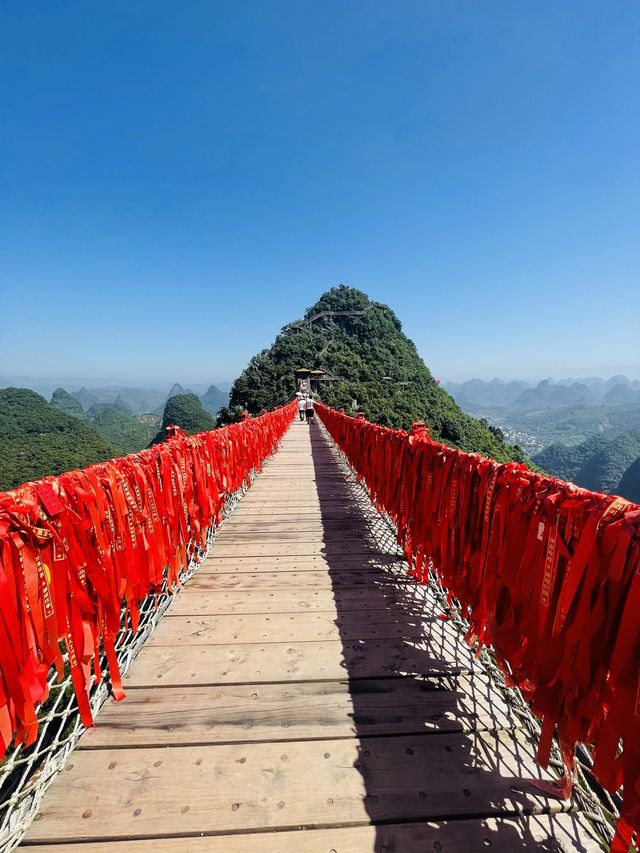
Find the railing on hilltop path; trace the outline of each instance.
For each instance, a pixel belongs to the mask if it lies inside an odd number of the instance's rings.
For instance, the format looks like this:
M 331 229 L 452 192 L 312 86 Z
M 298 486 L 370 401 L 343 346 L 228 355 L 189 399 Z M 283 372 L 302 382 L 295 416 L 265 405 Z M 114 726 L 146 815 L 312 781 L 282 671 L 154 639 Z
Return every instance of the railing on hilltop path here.
M 598 784 L 622 803 L 610 851 L 626 853 L 640 829 L 640 506 L 618 497 L 590 492 L 563 481 L 540 475 L 517 463 L 502 463 L 433 442 L 423 425 L 408 433 L 382 427 L 317 403 L 318 415 L 358 476 L 365 483 L 373 504 L 394 521 L 413 576 L 420 582 L 428 582 L 430 571 L 447 590 L 450 603 L 461 608 L 469 623 L 466 640 L 479 649 L 488 645 L 508 684 L 519 688 L 541 725 L 537 758 L 546 767 L 556 734 L 566 773 L 557 791 L 569 797 L 575 770 L 574 757 L 582 742 L 594 747 L 590 771 Z
M 129 456 L 28 484 L 0 495 L 0 751 L 0 851 L 16 845 L 35 813 L 45 789 L 110 691 L 117 700 L 124 698 L 121 677 L 182 582 L 194 572 L 206 554 L 220 524 L 268 455 L 272 454 L 296 413 L 294 403 L 224 428 L 187 437 L 180 433 L 166 442 Z

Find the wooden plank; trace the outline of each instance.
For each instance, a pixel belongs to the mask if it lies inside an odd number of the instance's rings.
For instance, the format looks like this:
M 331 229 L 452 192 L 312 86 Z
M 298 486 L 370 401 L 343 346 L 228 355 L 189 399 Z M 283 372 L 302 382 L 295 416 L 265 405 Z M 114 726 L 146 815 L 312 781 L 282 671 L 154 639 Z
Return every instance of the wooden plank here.
M 602 847 L 597 843 L 589 826 L 578 814 L 531 815 L 511 818 L 470 819 L 462 821 L 446 821 L 286 831 L 217 836 L 168 838 L 160 840 L 133 840 L 66 845 L 29 845 L 29 853 L 150 853 L 209 853 L 333 853 L 363 853 L 367 851 L 382 851 L 386 853 L 421 853 L 438 850 L 454 853 L 489 850 L 493 853 L 560 851 L 564 853 L 602 853 Z
M 289 554 L 293 555 L 325 553 L 329 549 L 336 553 L 355 553 L 359 554 L 380 553 L 373 542 L 366 539 L 365 532 L 355 540 L 348 530 L 336 532 L 330 536 L 319 528 L 317 532 L 296 530 L 280 532 L 276 530 L 269 532 L 233 534 L 230 532 L 215 543 L 221 554 L 227 549 L 232 549 L 232 553 L 250 555 L 264 553 Z M 279 546 L 280 550 L 273 550 Z
M 263 829 L 442 819 L 560 811 L 563 804 L 533 786 L 529 780 L 552 778 L 537 766 L 519 729 L 493 732 L 389 737 L 337 740 L 109 750 L 80 750 L 52 785 L 29 835 L 30 841 L 54 841 L 148 837 L 205 832 L 224 833 Z
M 351 678 L 372 678 L 411 675 L 433 675 L 471 671 L 476 668 L 472 654 L 462 641 L 439 645 L 427 637 L 418 641 L 382 640 L 364 643 L 335 641 L 320 642 L 211 645 L 173 647 L 155 644 L 153 636 L 145 646 L 144 652 L 131 665 L 127 680 L 131 686 L 184 686 L 210 684 L 259 683 L 341 679 L 347 675 Z
M 215 579 L 208 576 L 208 586 L 199 584 L 199 595 L 179 593 L 165 616 L 261 613 L 292 613 L 320 611 L 333 613 L 364 609 L 368 611 L 386 609 L 391 613 L 406 617 L 407 611 L 420 607 L 421 602 L 416 600 L 416 593 L 413 587 L 405 585 L 401 588 L 384 586 L 377 586 L 373 591 L 371 585 L 352 588 L 332 590 L 329 586 L 318 589 L 300 589 L 296 586 L 288 585 L 278 590 L 270 590 L 260 587 L 241 591 L 220 589 Z
M 371 573 L 367 571 L 353 571 L 347 570 L 332 572 L 331 576 L 327 571 L 317 570 L 273 571 L 248 568 L 246 571 L 208 572 L 201 571 L 190 580 L 187 589 L 194 590 L 233 589 L 239 590 L 270 589 L 289 589 L 295 584 L 296 589 L 341 589 L 371 587 L 372 583 Z M 409 577 L 397 577 L 380 573 L 375 576 L 375 587 L 392 589 L 415 585 Z
M 344 570 L 373 572 L 379 574 L 389 570 L 407 577 L 407 564 L 400 557 L 391 555 L 361 555 L 357 557 L 346 555 L 340 558 L 333 557 L 329 558 L 319 554 L 261 556 L 215 555 L 207 559 L 199 570 L 199 574 L 251 571 L 255 572 L 280 570 L 289 571 L 314 571 L 320 568 L 327 572 L 337 573 Z
M 240 503 L 229 520 L 237 515 L 248 514 L 250 508 L 252 515 L 266 510 L 269 514 L 276 514 L 290 510 L 303 512 L 332 510 L 336 512 L 343 508 L 353 510 L 357 505 L 355 499 L 347 497 L 321 500 L 318 496 L 306 498 L 295 498 L 287 499 L 281 496 L 270 498 L 268 493 L 258 496 L 253 488 Z
M 294 740 L 413 733 L 431 734 L 446 731 L 476 731 L 514 726 L 509 709 L 498 691 L 486 680 L 460 676 L 444 680 L 393 679 L 302 683 L 181 688 L 127 688 L 126 712 L 120 704 L 111 700 L 101 709 L 96 728 L 87 731 L 80 741 L 79 748 L 104 748 L 254 741 Z
M 278 515 L 262 516 L 256 516 L 254 513 L 236 516 L 232 515 L 224 525 L 225 537 L 229 531 L 237 532 L 246 531 L 252 532 L 256 531 L 285 530 L 297 531 L 303 525 L 319 530 L 353 529 L 354 526 L 362 526 L 366 523 L 361 513 L 355 509 L 349 512 L 334 513 L 330 516 L 325 515 L 320 509 L 316 511 L 299 512 L 293 505 L 290 512 Z
M 204 644 L 305 642 L 341 639 L 345 641 L 364 641 L 395 638 L 414 639 L 428 637 L 430 642 L 440 645 L 455 644 L 458 634 L 450 623 L 428 614 L 411 615 L 405 611 L 376 610 L 372 612 L 353 611 L 340 615 L 322 612 L 314 613 L 231 614 L 187 616 L 175 615 L 161 620 L 154 632 L 151 642 L 155 645 L 185 645 L 198 646 Z
M 344 520 L 332 520 L 316 518 L 312 521 L 275 522 L 271 520 L 261 523 L 255 521 L 233 525 L 225 525 L 224 533 L 220 535 L 218 542 L 239 542 L 245 540 L 260 542 L 268 542 L 274 537 L 285 537 L 287 542 L 297 536 L 302 541 L 325 541 L 329 538 L 333 541 L 342 541 L 349 538 L 353 539 L 356 533 L 361 533 L 363 537 L 367 535 L 368 529 L 362 519 Z
M 270 502 L 266 502 L 260 505 L 252 503 L 250 513 L 241 513 L 239 509 L 224 522 L 225 527 L 243 526 L 255 523 L 267 523 L 272 519 L 276 522 L 283 520 L 291 521 L 302 520 L 314 520 L 319 516 L 324 519 L 337 520 L 351 517 L 360 520 L 363 514 L 354 506 L 345 502 L 338 505 L 333 504 L 327 507 L 321 506 L 319 502 L 314 505 L 308 504 L 301 506 L 297 501 L 286 505 L 281 503 L 275 505 Z
M 342 542 L 324 542 L 320 539 L 304 543 L 288 541 L 258 542 L 239 543 L 221 540 L 215 543 L 215 557 L 228 556 L 235 559 L 239 557 L 274 556 L 324 555 L 330 557 L 340 557 L 346 555 L 357 555 L 363 558 L 368 557 L 378 557 L 382 552 L 367 548 L 365 543 L 360 541 L 346 540 Z

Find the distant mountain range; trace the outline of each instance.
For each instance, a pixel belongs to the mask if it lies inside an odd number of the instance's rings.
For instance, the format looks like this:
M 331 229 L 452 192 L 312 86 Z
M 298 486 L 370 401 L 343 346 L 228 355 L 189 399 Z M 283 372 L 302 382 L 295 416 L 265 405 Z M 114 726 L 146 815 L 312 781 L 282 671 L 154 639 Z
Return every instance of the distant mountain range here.
M 152 442 L 163 441 L 166 437 L 165 426 L 170 423 L 176 424 L 188 433 L 214 428 L 214 415 L 204 406 L 218 410 L 220 402 L 225 402 L 228 396 L 212 385 L 203 394 L 203 399 L 175 384 L 164 397 L 159 413 L 134 413 L 133 406 L 140 407 L 140 401 L 152 399 L 144 389 L 137 400 L 128 388 L 96 389 L 82 388 L 73 394 L 61 387 L 53 390 L 50 403 L 32 389 L 8 387 L 0 390 L 0 491 L 13 488 L 24 482 L 141 450 Z
M 535 383 L 519 380 L 505 381 L 498 379 L 488 381 L 473 379 L 461 383 L 445 382 L 444 387 L 463 408 L 504 406 L 513 409 L 525 410 L 576 405 L 592 405 L 600 403 L 611 405 L 625 403 L 640 402 L 640 380 L 631 380 L 622 375 L 617 375 L 605 380 L 599 377 L 557 380 L 545 379 Z
M 172 397 L 184 394 L 194 394 L 193 390 L 175 382 L 168 391 L 156 388 L 117 386 L 83 386 L 76 390 L 67 390 L 67 394 L 79 403 L 83 411 L 87 412 L 97 403 L 112 405 L 124 412 L 136 415 L 145 414 L 153 414 L 161 418 L 168 400 Z M 212 384 L 198 397 L 205 409 L 215 416 L 228 401 L 228 391 L 224 391 Z M 58 388 L 53 393 L 57 396 L 63 388 Z M 68 399 L 65 405 L 69 406 Z
M 632 500 L 640 500 L 640 381 L 617 375 L 607 379 L 594 377 L 556 381 L 548 379 L 535 383 L 494 379 L 490 382 L 474 379 L 461 383 L 446 383 L 445 387 L 469 414 L 483 417 L 492 425 L 502 430 L 508 439 L 519 444 L 531 454 L 534 462 L 549 473 L 593 490 L 617 494 Z
M 128 381 L 120 379 L 110 379 L 100 380 L 88 378 L 59 377 L 54 379 L 13 375 L 0 375 L 0 389 L 7 387 L 19 387 L 28 388 L 35 391 L 48 400 L 57 388 L 61 387 L 71 392 L 81 403 L 85 412 L 96 402 L 114 403 L 117 397 L 121 393 L 126 404 L 135 414 L 148 413 L 159 407 L 169 397 L 171 382 L 149 381 Z M 190 382 L 182 385 L 198 395 L 205 396 L 212 383 Z M 229 381 L 213 382 L 213 386 L 227 398 L 231 385 Z

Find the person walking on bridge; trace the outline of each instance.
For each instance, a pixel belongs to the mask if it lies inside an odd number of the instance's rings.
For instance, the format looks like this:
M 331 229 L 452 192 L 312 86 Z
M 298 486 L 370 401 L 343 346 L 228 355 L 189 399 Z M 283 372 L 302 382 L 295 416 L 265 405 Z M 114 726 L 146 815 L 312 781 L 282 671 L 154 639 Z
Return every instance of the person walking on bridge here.
M 314 416 L 314 402 L 312 398 L 308 397 L 306 401 L 306 414 L 307 422 L 309 423 L 313 422 Z
M 304 421 L 305 417 L 306 406 L 306 402 L 305 398 L 301 396 L 298 401 L 298 407 L 299 417 L 300 421 Z

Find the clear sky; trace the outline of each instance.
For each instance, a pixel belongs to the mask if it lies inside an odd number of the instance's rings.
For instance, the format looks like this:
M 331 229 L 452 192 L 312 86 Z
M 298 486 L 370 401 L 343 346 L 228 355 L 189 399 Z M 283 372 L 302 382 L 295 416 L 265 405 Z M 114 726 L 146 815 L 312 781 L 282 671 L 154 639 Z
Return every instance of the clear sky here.
M 104 2 L 3 0 L 0 10 L 0 238 L 1 248 L 0 374 L 132 377 L 187 382 L 234 378 L 254 352 L 269 345 L 283 324 L 297 318 L 330 286 L 345 282 L 392 306 L 435 375 L 444 378 L 640 374 L 640 4 L 635 0 L 539 0 L 332 2 L 111 0 Z

